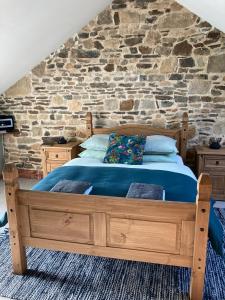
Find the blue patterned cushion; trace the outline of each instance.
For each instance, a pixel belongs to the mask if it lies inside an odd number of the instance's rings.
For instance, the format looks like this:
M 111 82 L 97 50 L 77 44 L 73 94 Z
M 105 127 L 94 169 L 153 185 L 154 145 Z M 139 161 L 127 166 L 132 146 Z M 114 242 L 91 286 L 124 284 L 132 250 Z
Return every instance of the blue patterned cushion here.
M 138 165 L 142 164 L 143 159 L 143 155 L 146 138 L 143 136 L 136 136 L 138 135 L 133 136 L 117 135 L 116 133 L 112 133 L 109 138 L 109 146 L 108 148 L 104 159 L 104 163 L 112 163 L 127 164 Z

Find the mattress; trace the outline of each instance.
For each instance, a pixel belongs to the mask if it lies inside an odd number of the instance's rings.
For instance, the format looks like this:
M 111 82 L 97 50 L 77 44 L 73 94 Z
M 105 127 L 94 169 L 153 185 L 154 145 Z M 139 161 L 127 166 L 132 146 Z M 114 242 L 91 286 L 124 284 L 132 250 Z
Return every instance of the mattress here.
M 111 164 L 103 163 L 100 159 L 92 158 L 77 158 L 73 159 L 65 164 L 63 165 L 66 166 L 83 166 L 102 167 L 121 168 L 138 169 L 153 170 L 157 170 L 173 172 L 189 176 L 195 180 L 197 180 L 196 177 L 190 168 L 184 165 L 182 158 L 178 155 L 177 156 L 177 162 L 175 163 L 158 163 L 154 162 L 148 163 L 144 163 L 141 165 L 116 164 Z

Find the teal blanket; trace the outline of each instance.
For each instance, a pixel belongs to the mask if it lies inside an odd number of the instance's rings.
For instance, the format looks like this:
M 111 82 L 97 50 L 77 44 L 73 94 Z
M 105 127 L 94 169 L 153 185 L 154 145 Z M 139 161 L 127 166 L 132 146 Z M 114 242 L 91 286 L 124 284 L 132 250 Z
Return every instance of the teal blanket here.
M 34 186 L 33 190 L 48 191 L 59 181 L 64 179 L 90 182 L 93 186 L 92 194 L 110 196 L 125 197 L 128 191 L 130 184 L 134 182 L 139 183 L 148 183 L 162 185 L 166 192 L 166 200 L 193 202 L 195 201 L 197 189 L 196 181 L 188 176 L 167 171 L 128 168 L 112 167 L 98 167 L 76 166 L 64 166 L 56 169 L 36 185 Z
M 33 190 L 48 191 L 59 181 L 64 179 L 82 181 L 88 181 L 94 186 L 91 194 L 108 196 L 125 197 L 131 183 L 145 183 L 161 185 L 163 186 L 166 192 L 165 198 L 167 201 L 196 202 L 197 186 L 197 182 L 192 178 L 186 175 L 167 171 L 129 168 L 111 167 L 98 167 L 76 166 L 64 166 L 56 169 L 32 188 Z M 223 229 L 218 219 L 215 215 L 214 209 L 212 207 L 210 218 L 209 235 L 215 250 L 222 256 L 225 255 L 224 250 L 223 252 L 224 246 Z

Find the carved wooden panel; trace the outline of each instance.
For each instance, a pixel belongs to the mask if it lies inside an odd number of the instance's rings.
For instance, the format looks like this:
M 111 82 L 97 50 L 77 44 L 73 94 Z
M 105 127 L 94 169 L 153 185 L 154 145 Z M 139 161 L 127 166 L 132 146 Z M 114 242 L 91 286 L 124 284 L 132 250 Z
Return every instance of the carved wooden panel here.
M 87 214 L 66 213 L 62 212 L 44 210 L 31 208 L 30 210 L 31 234 L 32 237 L 35 237 L 51 239 L 62 241 L 66 241 L 82 243 L 93 243 L 93 224 L 91 216 Z
M 179 253 L 180 247 L 180 225 L 176 223 L 158 222 L 118 218 L 113 217 L 108 219 L 108 238 L 107 242 L 109 246 L 131 249 L 136 249 L 143 250 L 164 252 L 169 253 Z
M 193 221 L 182 221 L 181 234 L 181 245 L 180 254 L 183 255 L 192 256 L 193 254 L 194 242 L 195 226 L 195 222 Z

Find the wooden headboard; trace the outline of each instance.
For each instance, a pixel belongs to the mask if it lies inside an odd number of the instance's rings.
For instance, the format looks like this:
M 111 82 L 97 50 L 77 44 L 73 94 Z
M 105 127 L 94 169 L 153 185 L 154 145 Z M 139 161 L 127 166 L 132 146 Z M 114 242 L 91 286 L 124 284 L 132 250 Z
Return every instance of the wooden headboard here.
M 177 140 L 177 145 L 179 153 L 184 161 L 186 160 L 187 145 L 188 137 L 188 114 L 185 112 L 183 115 L 180 128 L 176 129 L 156 128 L 150 126 L 146 124 L 129 124 L 108 128 L 94 128 L 92 118 L 92 113 L 88 111 L 86 118 L 86 136 L 89 137 L 95 134 L 109 134 L 113 132 L 120 134 L 127 135 L 142 135 L 146 136 L 155 135 L 163 135 L 168 136 Z

